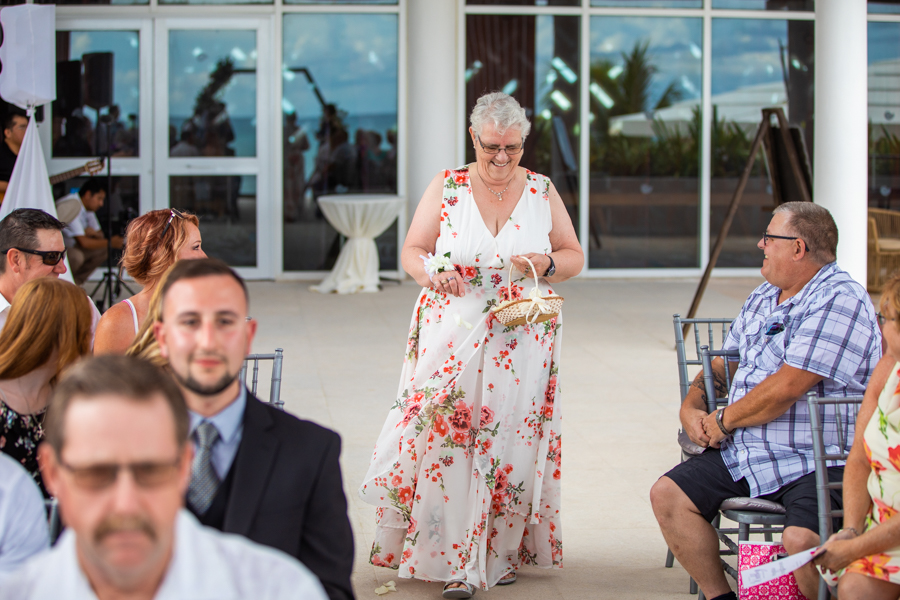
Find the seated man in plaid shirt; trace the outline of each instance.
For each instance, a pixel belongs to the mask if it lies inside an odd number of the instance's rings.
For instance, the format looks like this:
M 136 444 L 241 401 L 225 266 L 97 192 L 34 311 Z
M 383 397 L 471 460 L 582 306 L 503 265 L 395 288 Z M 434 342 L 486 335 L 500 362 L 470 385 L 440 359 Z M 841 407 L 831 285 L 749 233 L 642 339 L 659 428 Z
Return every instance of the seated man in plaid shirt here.
M 723 500 L 733 497 L 758 497 L 778 502 L 786 507 L 786 526 L 781 540 L 790 554 L 819 545 L 813 450 L 805 395 L 810 389 L 826 396 L 862 395 L 881 356 L 881 336 L 867 291 L 834 263 L 838 237 L 836 224 L 827 209 L 808 202 L 793 202 L 778 206 L 758 247 L 765 253 L 761 272 L 767 281 L 752 292 L 732 326 L 722 349 L 739 351 L 727 407 L 707 415 L 702 373 L 695 380 L 680 409 L 681 424 L 693 442 L 708 449 L 701 455 L 682 463 L 661 477 L 651 490 L 651 504 L 669 547 L 709 600 L 736 600 L 720 565 L 718 537 L 710 524 Z M 795 572 L 801 591 L 809 598 L 816 598 L 817 575 L 811 564 Z M 826 445 L 838 443 L 833 408 L 824 423 Z M 722 395 L 727 385 L 722 358 L 713 363 L 716 385 Z M 854 416 L 847 416 L 847 447 L 852 443 Z M 828 469 L 831 480 L 842 479 L 843 466 Z M 839 493 L 833 492 L 833 502 L 840 504 Z

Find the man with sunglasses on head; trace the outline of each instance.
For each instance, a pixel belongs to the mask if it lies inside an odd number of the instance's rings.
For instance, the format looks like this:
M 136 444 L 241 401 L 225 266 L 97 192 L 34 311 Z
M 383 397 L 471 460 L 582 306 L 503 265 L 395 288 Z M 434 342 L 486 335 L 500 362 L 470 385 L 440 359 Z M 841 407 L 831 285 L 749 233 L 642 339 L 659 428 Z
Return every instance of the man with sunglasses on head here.
M 353 600 L 351 578 L 354 549 L 339 461 L 341 441 L 337 433 L 289 414 L 255 398 L 238 376 L 245 358 L 250 351 L 257 323 L 248 317 L 249 297 L 244 281 L 223 262 L 215 259 L 180 260 L 169 272 L 161 290 L 161 318 L 153 325 L 161 354 L 184 394 L 191 416 L 191 436 L 197 449 L 186 505 L 202 524 L 227 532 L 241 534 L 258 543 L 277 548 L 297 558 L 319 578 L 331 600 Z
M 680 409 L 681 424 L 693 443 L 707 450 L 667 472 L 651 489 L 651 504 L 669 547 L 709 600 L 736 600 L 720 565 L 718 536 L 710 523 L 724 500 L 736 497 L 762 498 L 784 506 L 786 521 L 782 542 L 790 555 L 819 544 L 817 498 L 812 443 L 806 395 L 809 390 L 831 398 L 863 394 L 870 379 L 885 379 L 881 366 L 875 371 L 881 357 L 881 338 L 873 306 L 865 289 L 835 264 L 839 230 L 828 210 L 809 202 L 791 202 L 778 206 L 758 246 L 765 253 L 761 272 L 767 281 L 750 294 L 723 343 L 723 350 L 738 350 L 741 360 L 730 364 L 734 376 L 729 387 L 722 358 L 715 358 L 712 367 L 718 397 L 728 392 L 728 406 L 707 414 L 703 373 L 698 374 Z M 811 563 L 794 572 L 801 591 L 809 598 L 816 598 L 819 577 Z M 838 444 L 834 407 L 828 409 L 823 420 L 826 447 Z M 855 416 L 848 408 L 842 415 L 847 435 L 845 452 L 852 445 Z M 829 468 L 831 481 L 842 479 L 843 466 Z M 832 491 L 832 504 L 841 507 L 840 492 Z
M 188 439 L 189 418 L 183 397 L 177 385 L 166 374 L 150 364 L 134 357 L 104 356 L 78 363 L 61 381 L 53 393 L 45 424 L 45 442 L 39 449 L 44 480 L 58 500 L 62 518 L 68 527 L 52 550 L 34 558 L 0 584 L 0 600 L 101 600 L 124 598 L 175 600 L 187 598 L 250 598 L 262 600 L 301 599 L 326 600 L 317 578 L 290 556 L 237 536 L 224 534 L 201 525 L 182 505 L 190 477 L 193 449 Z

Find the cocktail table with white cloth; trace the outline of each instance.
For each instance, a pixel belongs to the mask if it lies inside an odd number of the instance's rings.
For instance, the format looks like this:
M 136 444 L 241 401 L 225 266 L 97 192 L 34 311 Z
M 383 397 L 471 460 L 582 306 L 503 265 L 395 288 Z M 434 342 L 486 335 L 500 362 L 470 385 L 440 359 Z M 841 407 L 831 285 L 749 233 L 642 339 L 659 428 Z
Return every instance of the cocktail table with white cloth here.
M 388 228 L 398 216 L 405 200 L 401 197 L 389 195 L 353 194 L 320 196 L 318 203 L 325 217 L 334 228 L 348 239 L 341 250 L 333 269 L 319 285 L 309 288 L 322 293 L 336 292 L 342 294 L 362 292 L 378 292 L 379 266 L 378 251 L 374 239 Z

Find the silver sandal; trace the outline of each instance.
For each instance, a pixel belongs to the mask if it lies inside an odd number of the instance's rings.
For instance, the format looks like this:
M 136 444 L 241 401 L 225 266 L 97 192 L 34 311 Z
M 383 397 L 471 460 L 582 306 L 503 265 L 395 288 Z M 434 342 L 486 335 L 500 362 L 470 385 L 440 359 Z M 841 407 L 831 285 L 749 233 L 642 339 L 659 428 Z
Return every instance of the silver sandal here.
M 468 599 L 473 597 L 476 592 L 476 587 L 464 580 L 452 580 L 445 583 L 442 593 L 442 597 L 445 599 Z M 465 587 L 459 587 L 449 588 L 447 587 L 454 584 L 461 584 Z
M 496 585 L 502 586 L 507 585 L 511 585 L 515 583 L 517 578 L 516 571 L 510 571 L 499 580 Z

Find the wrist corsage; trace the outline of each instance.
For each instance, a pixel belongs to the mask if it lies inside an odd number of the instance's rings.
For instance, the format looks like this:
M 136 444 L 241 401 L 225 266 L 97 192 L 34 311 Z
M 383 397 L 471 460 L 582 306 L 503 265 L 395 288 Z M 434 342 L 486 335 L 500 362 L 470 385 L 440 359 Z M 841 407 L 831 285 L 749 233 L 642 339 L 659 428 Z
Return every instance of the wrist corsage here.
M 441 256 L 436 256 L 429 252 L 427 257 L 422 255 L 419 256 L 423 261 L 426 274 L 428 274 L 430 280 L 433 282 L 433 275 L 442 272 L 455 269 L 450 260 L 451 253 L 448 252 Z

